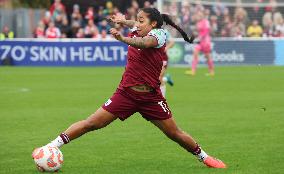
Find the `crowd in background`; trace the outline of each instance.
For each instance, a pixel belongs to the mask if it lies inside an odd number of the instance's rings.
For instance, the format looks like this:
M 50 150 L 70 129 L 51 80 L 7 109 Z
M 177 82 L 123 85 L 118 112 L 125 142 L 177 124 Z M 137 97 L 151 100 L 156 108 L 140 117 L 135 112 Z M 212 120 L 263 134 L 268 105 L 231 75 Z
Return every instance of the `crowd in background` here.
M 112 14 L 123 13 L 116 7 L 115 7 L 111 1 L 108 1 L 105 6 L 95 7 L 88 7 L 87 12 L 81 12 L 79 4 L 74 4 L 72 14 L 67 14 L 64 4 L 61 3 L 61 0 L 55 0 L 54 4 L 51 6 L 49 11 L 46 11 L 45 15 L 38 25 L 34 33 L 34 37 L 39 38 L 91 38 L 99 40 L 106 40 L 112 37 L 109 33 L 109 30 L 111 27 L 107 20 Z M 130 6 L 125 14 L 127 19 L 135 19 L 136 13 L 140 7 L 137 1 L 133 0 Z M 120 30 L 123 35 L 127 35 L 129 29 L 119 25 L 114 26 Z M 152 7 L 151 3 L 145 0 L 144 7 Z
M 197 22 L 195 19 L 198 11 L 202 11 L 203 13 L 210 22 L 211 28 L 211 35 L 214 37 L 235 37 L 239 38 L 244 37 L 284 37 L 284 26 L 283 13 L 284 9 L 278 6 L 277 0 L 256 0 L 254 6 L 250 7 L 244 7 L 240 0 L 237 0 L 236 5 L 227 7 L 222 3 L 218 0 L 214 5 L 204 5 L 200 3 L 192 4 L 188 3 L 184 0 L 181 4 L 170 2 L 170 0 L 168 4 L 163 5 L 163 11 L 167 11 L 172 16 L 176 19 L 173 19 L 178 22 L 187 32 L 196 32 L 195 27 L 196 27 L 195 23 Z M 264 2 L 268 4 L 265 6 L 259 6 Z M 174 33 L 174 36 L 177 36 L 177 33 Z
M 256 0 L 255 6 L 249 7 L 244 7 L 240 0 L 235 0 L 237 1 L 235 6 L 227 6 L 218 0 L 212 5 L 205 5 L 197 1 L 193 4 L 186 1 L 181 1 L 179 2 L 167 0 L 163 4 L 163 12 L 167 12 L 177 24 L 181 26 L 188 33 L 196 33 L 196 15 L 200 10 L 210 22 L 211 30 L 211 35 L 214 37 L 234 37 L 238 38 L 245 37 L 284 37 L 284 22 L 283 15 L 284 7 L 279 7 L 276 0 Z M 35 38 L 91 38 L 99 40 L 106 40 L 112 37 L 109 33 L 110 25 L 107 21 L 107 18 L 114 14 L 121 13 L 125 14 L 126 18 L 134 20 L 139 9 L 145 7 L 156 7 L 156 3 L 152 4 L 148 1 L 144 1 L 144 3 L 141 7 L 136 0 L 133 0 L 125 12 L 120 11 L 110 0 L 104 6 L 94 7 L 90 6 L 86 11 L 82 11 L 77 3 L 73 5 L 72 13 L 68 14 L 64 4 L 59 0 L 55 0 L 51 7 L 47 10 L 35 29 L 33 33 Z M 118 25 L 114 26 L 120 30 L 122 34 L 127 35 L 129 29 Z M 5 28 L 5 31 L 1 32 L 2 36 L 10 37 L 14 36 L 9 29 Z M 179 37 L 179 33 L 174 30 L 169 30 L 173 37 Z M 259 6 L 259 4 L 264 2 L 269 4 L 265 6 Z

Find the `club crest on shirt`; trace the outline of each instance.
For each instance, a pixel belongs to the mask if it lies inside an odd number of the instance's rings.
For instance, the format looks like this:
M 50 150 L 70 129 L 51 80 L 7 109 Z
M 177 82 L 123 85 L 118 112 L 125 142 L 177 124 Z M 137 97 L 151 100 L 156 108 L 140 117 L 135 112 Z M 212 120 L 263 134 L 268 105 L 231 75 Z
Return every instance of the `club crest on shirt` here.
M 103 105 L 107 106 L 111 104 L 112 102 L 109 98 L 108 101 Z

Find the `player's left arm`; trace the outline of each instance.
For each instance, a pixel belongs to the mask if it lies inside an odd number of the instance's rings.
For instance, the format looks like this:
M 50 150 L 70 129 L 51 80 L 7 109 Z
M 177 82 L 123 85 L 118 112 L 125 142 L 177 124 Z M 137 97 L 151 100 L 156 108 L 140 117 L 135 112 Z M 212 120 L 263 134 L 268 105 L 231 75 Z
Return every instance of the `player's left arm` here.
M 156 38 L 152 36 L 146 36 L 144 37 L 137 37 L 133 38 L 127 37 L 122 37 L 121 41 L 131 46 L 139 48 L 149 48 L 158 46 L 158 42 Z

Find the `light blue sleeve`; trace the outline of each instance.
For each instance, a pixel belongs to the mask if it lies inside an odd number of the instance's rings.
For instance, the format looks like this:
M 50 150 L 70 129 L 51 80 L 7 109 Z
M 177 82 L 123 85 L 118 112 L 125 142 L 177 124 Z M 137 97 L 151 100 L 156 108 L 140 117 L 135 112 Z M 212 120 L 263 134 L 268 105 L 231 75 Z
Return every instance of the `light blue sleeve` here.
M 151 30 L 148 34 L 148 36 L 152 36 L 156 38 L 158 42 L 158 46 L 154 47 L 157 48 L 161 48 L 166 42 L 167 38 L 166 33 L 164 29 L 155 29 Z
M 166 38 L 166 42 L 168 42 L 172 36 L 171 36 L 170 32 L 166 29 L 165 28 Z

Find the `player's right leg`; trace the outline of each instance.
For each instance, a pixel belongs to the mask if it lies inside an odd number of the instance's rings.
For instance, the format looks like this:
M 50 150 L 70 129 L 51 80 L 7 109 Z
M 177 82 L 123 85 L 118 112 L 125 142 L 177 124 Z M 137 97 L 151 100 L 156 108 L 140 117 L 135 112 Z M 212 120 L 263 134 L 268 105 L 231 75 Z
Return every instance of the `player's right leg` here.
M 162 68 L 159 78 L 161 84 L 160 85 L 160 89 L 163 96 L 164 98 L 166 95 L 166 82 L 164 78 L 165 73 L 166 69 L 165 65 L 163 65 Z
M 112 122 L 117 119 L 117 116 L 116 116 L 100 107 L 97 111 L 86 119 L 72 124 L 64 133 L 69 136 L 68 137 L 70 141 L 77 138 L 86 133 L 92 131 L 105 127 Z
M 79 137 L 88 132 L 96 130 L 102 128 L 106 126 L 115 120 L 119 117 L 122 121 L 126 119 L 134 113 L 136 112 L 135 107 L 136 109 L 136 106 L 134 102 L 125 94 L 121 90 L 117 90 L 109 100 L 93 114 L 85 120 L 79 121 L 71 125 L 67 130 L 62 133 L 54 140 L 50 143 L 48 145 L 56 147 L 60 147 L 65 144 L 69 143 L 70 141 L 75 139 Z
M 84 120 L 79 121 L 71 125 L 67 130 L 62 133 L 54 140 L 50 143 L 48 145 L 60 148 L 61 146 L 70 142 L 70 141 L 75 139 L 79 137 L 88 132 L 96 130 L 102 128 L 106 126 L 112 122 L 117 119 L 117 117 L 111 113 L 105 110 L 101 107 L 93 114 L 86 119 Z

